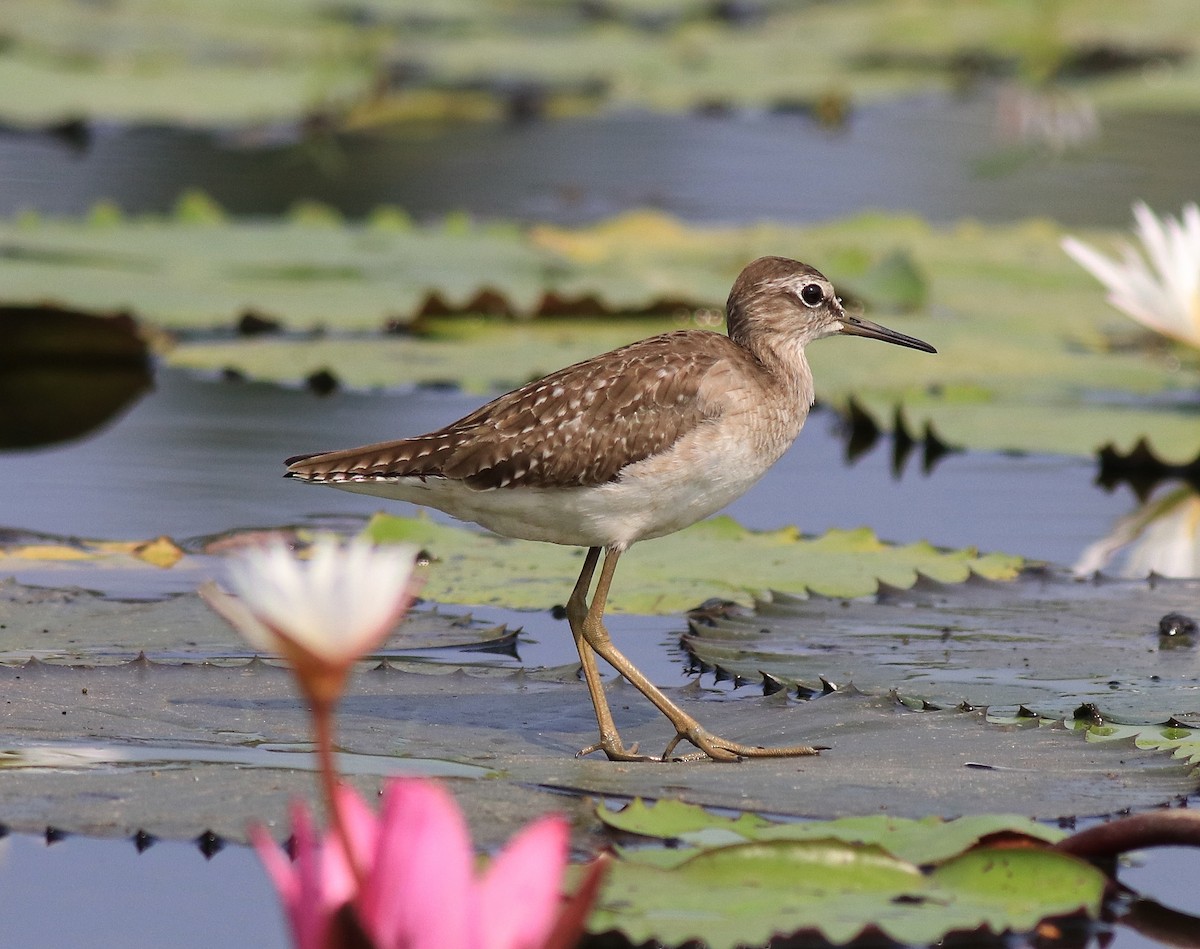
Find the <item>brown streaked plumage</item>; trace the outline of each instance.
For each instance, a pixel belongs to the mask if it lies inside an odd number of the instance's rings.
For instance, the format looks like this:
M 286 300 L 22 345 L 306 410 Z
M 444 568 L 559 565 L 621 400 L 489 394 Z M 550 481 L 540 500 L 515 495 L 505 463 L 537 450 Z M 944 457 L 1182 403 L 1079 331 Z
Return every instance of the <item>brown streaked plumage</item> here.
M 718 407 L 707 409 L 698 401 L 704 373 L 726 357 L 727 338 L 711 333 L 680 331 L 648 339 L 556 372 L 503 395 L 460 420 L 436 432 L 372 446 L 287 460 L 294 470 L 303 461 L 305 473 L 343 480 L 365 480 L 402 476 L 447 477 L 477 488 L 589 486 L 611 481 L 625 465 L 668 449 L 680 435 L 719 411 Z
M 287 477 L 435 507 L 504 535 L 590 548 L 566 610 L 597 716 L 601 740 L 583 753 L 602 749 L 613 760 L 648 760 L 621 741 L 608 707 L 594 657 L 599 654 L 648 697 L 677 730 L 660 759 L 668 758 L 681 740 L 694 744 L 702 756 L 721 760 L 816 753 L 812 747 L 760 748 L 711 735 L 656 688 L 613 646 L 602 621 L 616 560 L 634 542 L 674 532 L 719 510 L 753 485 L 797 437 L 813 401 L 813 382 L 804 353 L 805 344 L 832 334 L 860 335 L 934 353 L 928 344 L 845 313 L 830 283 L 815 269 L 786 258 L 764 257 L 749 264 L 735 281 L 727 305 L 727 334 L 684 329 L 646 339 L 563 369 L 505 394 L 444 429 L 411 438 L 288 459 Z M 590 604 L 587 597 L 602 548 L 607 554 Z

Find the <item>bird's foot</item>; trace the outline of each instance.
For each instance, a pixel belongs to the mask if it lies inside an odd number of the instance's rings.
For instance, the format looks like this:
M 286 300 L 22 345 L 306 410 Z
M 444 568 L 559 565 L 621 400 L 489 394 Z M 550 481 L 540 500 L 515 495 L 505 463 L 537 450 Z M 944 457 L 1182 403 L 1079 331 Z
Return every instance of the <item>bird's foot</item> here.
M 576 757 L 584 757 L 599 751 L 603 751 L 610 761 L 622 761 L 627 762 L 640 761 L 659 761 L 663 759 L 638 753 L 639 744 L 635 742 L 627 748 L 617 734 L 602 735 L 601 740 L 594 744 L 584 748 L 577 752 Z
M 818 755 L 826 746 L 801 745 L 777 747 L 769 747 L 748 745 L 724 739 L 709 732 L 693 722 L 681 727 L 674 738 L 669 742 L 661 757 L 662 761 L 696 761 L 710 759 L 715 761 L 734 762 L 750 758 L 771 758 L 809 756 Z M 674 751 L 681 741 L 686 741 L 698 748 L 697 752 L 675 755 Z

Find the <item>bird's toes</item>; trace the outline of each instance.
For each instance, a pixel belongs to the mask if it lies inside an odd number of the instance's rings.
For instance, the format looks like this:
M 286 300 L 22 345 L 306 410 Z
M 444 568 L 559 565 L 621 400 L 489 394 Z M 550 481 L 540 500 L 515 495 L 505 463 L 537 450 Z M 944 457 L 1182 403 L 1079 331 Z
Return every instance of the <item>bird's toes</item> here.
M 617 738 L 615 739 L 604 739 L 577 752 L 576 757 L 585 757 L 596 752 L 602 751 L 612 761 L 632 762 L 637 761 L 661 761 L 661 758 L 638 753 L 639 746 L 636 742 L 627 747 Z
M 737 762 L 752 758 L 773 758 L 817 755 L 822 750 L 827 750 L 824 746 L 811 746 L 803 745 L 780 747 L 749 745 L 728 740 L 710 733 L 700 726 L 681 729 L 668 745 L 663 755 L 663 760 L 692 761 L 708 759 L 724 762 Z M 674 749 L 682 741 L 687 741 L 700 750 L 695 753 L 673 755 Z

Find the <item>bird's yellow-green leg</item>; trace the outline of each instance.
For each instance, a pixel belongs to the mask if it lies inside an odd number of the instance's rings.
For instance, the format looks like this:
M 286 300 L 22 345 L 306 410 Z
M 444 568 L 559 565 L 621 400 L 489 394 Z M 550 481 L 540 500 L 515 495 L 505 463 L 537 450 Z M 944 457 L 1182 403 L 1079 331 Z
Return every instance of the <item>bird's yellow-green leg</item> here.
M 604 687 L 597 668 L 594 652 L 584 636 L 583 629 L 589 611 L 587 596 L 601 548 L 593 547 L 588 550 L 583 568 L 566 606 L 567 617 L 580 658 L 582 670 L 594 708 L 600 733 L 600 741 L 577 752 L 580 757 L 603 749 L 610 760 L 632 761 L 654 759 L 638 754 L 638 744 L 626 747 L 621 740 L 604 691 Z
M 601 731 L 601 741 L 580 753 L 604 750 L 611 760 L 668 760 L 680 741 L 687 741 L 699 749 L 700 754 L 679 755 L 677 760 L 695 760 L 709 758 L 719 761 L 736 761 L 743 758 L 804 756 L 818 754 L 819 750 L 811 746 L 764 747 L 747 745 L 722 738 L 709 732 L 668 698 L 615 647 L 602 621 L 612 579 L 621 551 L 616 548 L 608 548 L 590 605 L 585 604 L 586 595 L 600 550 L 591 547 L 568 606 L 568 616 L 583 663 Z M 620 742 L 590 650 L 600 656 L 640 691 L 670 720 L 677 732 L 658 759 L 636 754 L 636 747 L 627 750 Z

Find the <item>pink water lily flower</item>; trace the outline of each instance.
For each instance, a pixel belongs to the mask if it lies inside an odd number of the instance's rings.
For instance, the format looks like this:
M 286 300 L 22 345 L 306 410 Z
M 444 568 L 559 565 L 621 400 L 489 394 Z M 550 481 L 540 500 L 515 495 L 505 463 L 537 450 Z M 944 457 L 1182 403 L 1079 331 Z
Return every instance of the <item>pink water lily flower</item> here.
M 253 841 L 282 899 L 296 949 L 346 949 L 363 946 L 373 949 L 566 949 L 578 941 L 586 912 L 599 886 L 598 866 L 571 901 L 563 902 L 560 891 L 567 861 L 568 827 L 560 816 L 543 817 L 521 831 L 479 876 L 474 871 L 475 860 L 465 821 L 453 798 L 435 782 L 422 779 L 395 779 L 387 784 L 378 816 L 347 785 L 338 786 L 335 802 L 363 880 L 360 887 L 337 834 L 319 836 L 303 803 L 293 805 L 294 860 L 290 860 L 260 827 L 252 831 Z

